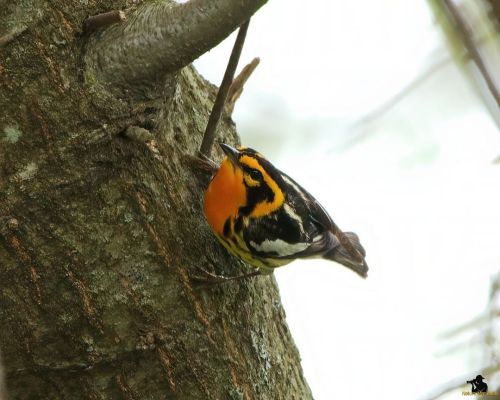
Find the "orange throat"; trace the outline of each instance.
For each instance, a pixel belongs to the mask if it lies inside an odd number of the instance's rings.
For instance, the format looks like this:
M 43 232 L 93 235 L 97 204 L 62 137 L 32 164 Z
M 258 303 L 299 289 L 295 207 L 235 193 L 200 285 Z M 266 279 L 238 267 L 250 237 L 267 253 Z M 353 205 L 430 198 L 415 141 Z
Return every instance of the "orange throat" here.
M 224 225 L 228 218 L 235 219 L 237 215 L 239 208 L 246 204 L 246 189 L 243 183 L 243 176 L 242 172 L 239 168 L 235 168 L 227 158 L 222 161 L 220 168 L 210 183 L 205 193 L 204 202 L 204 212 L 208 222 L 213 230 L 220 236 L 223 236 L 223 231 Z

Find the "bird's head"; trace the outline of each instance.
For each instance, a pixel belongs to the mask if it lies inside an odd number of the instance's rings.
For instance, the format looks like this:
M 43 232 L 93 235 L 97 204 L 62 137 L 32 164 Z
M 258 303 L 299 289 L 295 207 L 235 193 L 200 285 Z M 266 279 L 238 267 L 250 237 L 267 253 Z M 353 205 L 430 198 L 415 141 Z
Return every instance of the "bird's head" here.
M 250 148 L 235 148 L 222 142 L 220 145 L 227 157 L 222 163 L 219 171 L 224 174 L 232 175 L 238 185 L 240 185 L 245 194 L 245 204 L 240 206 L 240 212 L 251 217 L 260 217 L 271 213 L 281 207 L 285 200 L 285 196 L 282 189 L 283 185 L 283 181 L 280 171 L 276 169 L 273 165 L 258 152 Z

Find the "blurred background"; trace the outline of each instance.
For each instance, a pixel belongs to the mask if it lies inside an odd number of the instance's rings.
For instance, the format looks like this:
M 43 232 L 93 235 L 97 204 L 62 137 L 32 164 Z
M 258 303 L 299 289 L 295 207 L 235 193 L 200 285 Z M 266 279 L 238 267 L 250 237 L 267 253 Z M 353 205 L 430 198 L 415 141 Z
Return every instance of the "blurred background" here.
M 262 61 L 246 84 L 233 113 L 243 144 L 257 149 L 311 192 L 322 203 L 342 229 L 358 232 L 368 253 L 369 277 L 365 282 L 342 266 L 318 260 L 296 262 L 275 272 L 291 331 L 302 356 L 304 371 L 316 400 L 345 399 L 459 399 L 471 386 L 464 383 L 482 373 L 491 391 L 500 391 L 500 116 L 498 103 L 500 86 L 500 0 L 430 0 L 360 0 L 353 2 L 338 0 L 271 0 L 252 19 L 239 68 L 258 56 Z M 235 35 L 195 62 L 197 68 L 208 80 L 219 85 L 234 41 Z

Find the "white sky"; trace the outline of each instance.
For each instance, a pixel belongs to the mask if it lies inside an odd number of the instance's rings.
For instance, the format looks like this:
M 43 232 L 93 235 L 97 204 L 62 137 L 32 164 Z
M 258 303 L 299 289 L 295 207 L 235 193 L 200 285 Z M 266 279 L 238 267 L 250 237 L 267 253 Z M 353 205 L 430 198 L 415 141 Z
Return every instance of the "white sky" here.
M 352 125 L 360 118 L 387 101 L 430 66 L 447 56 L 447 51 L 425 1 L 408 0 L 310 1 L 272 0 L 252 19 L 241 62 L 242 66 L 258 55 L 262 62 L 248 82 L 233 114 L 244 145 L 255 147 L 314 194 L 343 229 L 358 232 L 366 249 L 371 272 L 365 282 L 342 267 L 325 261 L 299 261 L 276 272 L 289 325 L 302 357 L 305 374 L 316 400 L 345 399 L 417 399 L 446 382 L 485 366 L 482 351 L 474 344 L 447 357 L 437 355 L 450 346 L 439 335 L 478 316 L 486 307 L 491 276 L 499 269 L 500 165 L 491 163 L 500 153 L 500 134 L 469 82 L 453 63 L 448 64 L 384 116 L 364 125 Z M 235 36 L 194 63 L 202 74 L 218 85 L 221 80 Z

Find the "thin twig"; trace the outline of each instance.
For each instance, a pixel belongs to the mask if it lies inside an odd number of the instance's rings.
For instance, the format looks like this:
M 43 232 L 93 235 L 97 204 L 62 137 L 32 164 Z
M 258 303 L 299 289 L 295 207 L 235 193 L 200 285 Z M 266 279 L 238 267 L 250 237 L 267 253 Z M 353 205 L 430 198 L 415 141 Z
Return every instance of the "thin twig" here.
M 122 22 L 126 20 L 126 15 L 124 11 L 118 10 L 115 10 L 95 15 L 88 18 L 84 21 L 83 26 L 83 31 L 86 33 L 90 33 L 102 27 L 108 26 L 117 23 Z
M 215 139 L 217 126 L 221 116 L 229 89 L 232 83 L 244 43 L 250 20 L 250 19 L 241 25 L 231 53 L 225 73 L 220 86 L 209 118 L 200 149 L 200 153 L 208 157 L 210 157 L 212 146 Z
M 449 57 L 445 57 L 432 65 L 421 74 L 405 86 L 397 93 L 386 102 L 372 111 L 358 119 L 352 125 L 353 130 L 359 126 L 360 126 L 368 123 L 382 116 L 410 94 L 418 87 L 425 82 L 437 72 L 449 64 L 453 60 Z
M 484 80 L 498 107 L 500 107 L 500 93 L 482 58 L 474 41 L 472 32 L 462 16 L 460 12 L 451 0 L 444 0 L 444 4 L 452 21 L 455 25 L 465 47 L 474 62 L 479 70 Z
M 229 89 L 227 97 L 226 106 L 226 110 L 230 116 L 234 109 L 235 104 L 241 95 L 245 84 L 248 79 L 259 64 L 260 62 L 260 58 L 256 57 L 248 64 L 247 64 L 233 81 Z

